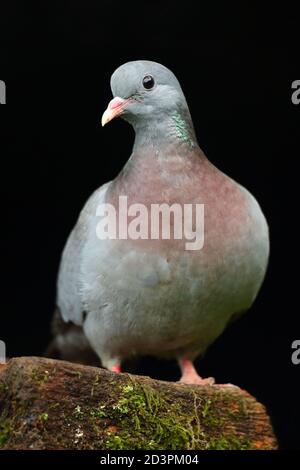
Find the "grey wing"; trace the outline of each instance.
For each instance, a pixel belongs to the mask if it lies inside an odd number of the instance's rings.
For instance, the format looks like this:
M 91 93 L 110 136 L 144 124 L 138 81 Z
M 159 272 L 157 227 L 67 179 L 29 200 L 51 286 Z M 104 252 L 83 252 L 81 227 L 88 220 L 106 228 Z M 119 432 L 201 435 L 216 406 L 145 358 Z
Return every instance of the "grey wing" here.
M 82 247 L 84 240 L 79 237 L 78 231 L 75 226 L 68 239 L 62 255 L 58 276 L 57 293 L 57 303 L 64 321 L 71 321 L 79 326 L 82 322 L 83 312 L 79 291 L 80 285 L 79 286 L 80 274 L 80 258 Z
M 91 218 L 95 217 L 97 205 L 102 201 L 105 195 L 107 188 L 110 183 L 107 183 L 94 192 L 85 205 L 81 212 L 78 220 L 68 239 L 63 252 L 60 264 L 57 286 L 57 305 L 61 313 L 62 318 L 66 322 L 70 321 L 77 325 L 81 325 L 83 321 L 84 311 L 80 293 L 81 287 L 80 277 L 81 271 L 82 250 L 86 243 L 91 225 Z

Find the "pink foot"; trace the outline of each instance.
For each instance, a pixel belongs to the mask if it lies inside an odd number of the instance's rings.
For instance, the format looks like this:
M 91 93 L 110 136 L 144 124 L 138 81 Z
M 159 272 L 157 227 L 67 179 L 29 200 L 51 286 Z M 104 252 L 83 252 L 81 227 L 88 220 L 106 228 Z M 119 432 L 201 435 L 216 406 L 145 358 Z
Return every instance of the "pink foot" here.
M 230 383 L 227 383 L 223 384 L 218 384 L 224 387 L 235 388 L 239 388 L 238 386 Z
M 112 372 L 119 373 L 121 372 L 121 365 L 119 364 L 115 364 L 117 365 L 113 365 L 110 369 Z
M 192 362 L 192 361 L 186 359 L 182 359 L 178 361 L 181 369 L 182 375 L 180 381 L 179 380 L 180 383 L 197 385 L 212 385 L 215 383 L 215 379 L 212 377 L 207 378 L 203 378 L 199 376 Z

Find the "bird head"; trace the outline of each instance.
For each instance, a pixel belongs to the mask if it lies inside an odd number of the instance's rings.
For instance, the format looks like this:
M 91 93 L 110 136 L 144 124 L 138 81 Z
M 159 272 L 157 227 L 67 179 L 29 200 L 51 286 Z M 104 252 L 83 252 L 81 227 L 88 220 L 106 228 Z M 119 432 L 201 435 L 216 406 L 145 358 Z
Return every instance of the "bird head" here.
M 175 76 L 169 69 L 162 65 L 151 61 L 139 60 L 126 63 L 119 67 L 113 74 L 111 78 L 111 87 L 114 98 L 110 102 L 102 117 L 102 127 L 116 117 L 121 117 L 133 125 L 138 121 L 153 120 L 159 120 L 163 119 L 164 115 L 169 115 L 173 112 L 188 111 L 188 109 L 185 98 L 179 83 Z

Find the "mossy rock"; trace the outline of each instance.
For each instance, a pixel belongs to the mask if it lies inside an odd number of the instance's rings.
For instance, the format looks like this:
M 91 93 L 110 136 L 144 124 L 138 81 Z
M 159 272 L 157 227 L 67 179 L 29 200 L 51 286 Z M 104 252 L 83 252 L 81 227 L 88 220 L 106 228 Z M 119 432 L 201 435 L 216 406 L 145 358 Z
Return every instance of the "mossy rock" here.
M 124 374 L 114 374 L 103 369 L 44 358 L 27 357 L 12 359 L 0 372 L 0 449 L 107 449 L 130 450 L 142 449 L 147 450 L 212 450 L 276 449 L 277 445 L 269 419 L 263 406 L 247 393 L 236 387 L 228 387 L 219 385 L 207 386 L 190 386 L 153 380 L 149 378 Z

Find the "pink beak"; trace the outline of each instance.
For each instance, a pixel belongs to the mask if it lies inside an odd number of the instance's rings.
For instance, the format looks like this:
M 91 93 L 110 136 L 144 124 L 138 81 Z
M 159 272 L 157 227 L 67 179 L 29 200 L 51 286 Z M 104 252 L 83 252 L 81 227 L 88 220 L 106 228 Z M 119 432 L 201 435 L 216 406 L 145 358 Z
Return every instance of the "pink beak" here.
M 128 99 L 124 99 L 117 97 L 116 97 L 110 101 L 107 108 L 103 114 L 102 117 L 101 122 L 102 126 L 105 126 L 108 122 L 117 117 L 121 114 L 124 108 L 127 104 L 129 100 Z

